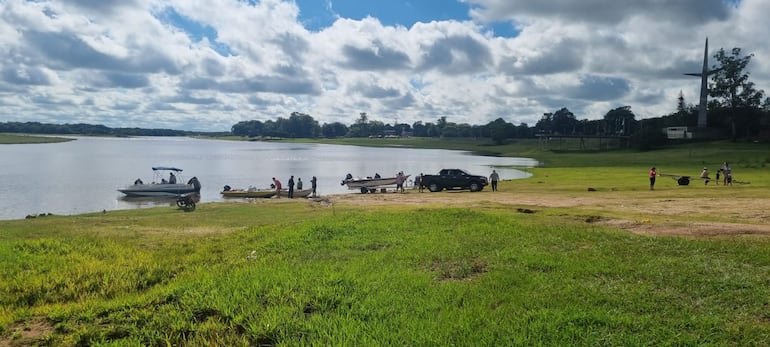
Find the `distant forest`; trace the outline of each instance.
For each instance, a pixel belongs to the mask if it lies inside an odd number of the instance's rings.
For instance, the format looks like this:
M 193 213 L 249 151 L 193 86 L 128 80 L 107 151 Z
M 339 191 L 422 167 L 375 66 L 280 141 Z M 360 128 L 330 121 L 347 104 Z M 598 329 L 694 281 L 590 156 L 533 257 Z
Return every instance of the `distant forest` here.
M 668 140 L 663 128 L 672 127 L 682 127 L 693 128 L 697 126 L 698 107 L 686 102 L 681 92 L 676 100 L 672 100 L 672 106 L 677 111 L 659 117 L 637 120 L 630 106 L 619 107 L 608 111 L 600 120 L 578 119 L 567 107 L 544 114 L 534 126 L 523 123 L 516 125 L 508 122 L 501 117 L 483 125 L 450 122 L 446 117 L 439 117 L 436 122 L 388 123 L 370 119 L 366 113 L 360 113 L 352 125 L 338 122 L 320 124 L 310 115 L 298 112 L 291 113 L 288 118 L 280 117 L 274 120 L 251 120 L 239 122 L 231 127 L 230 132 L 217 133 L 195 132 L 165 129 L 111 128 L 101 125 L 79 124 L 46 124 L 35 122 L 12 122 L 0 123 L 0 132 L 11 133 L 99 135 L 104 136 L 181 136 L 204 135 L 210 136 L 231 135 L 253 138 L 319 138 L 356 137 L 459 137 L 488 138 L 501 145 L 510 139 L 533 138 L 538 136 L 611 137 L 628 139 L 627 143 L 641 149 L 649 149 L 665 144 Z M 714 72 L 709 87 L 708 118 L 708 138 L 759 140 L 770 140 L 770 98 L 766 98 L 763 90 L 757 89 L 745 70 L 753 55 L 743 55 L 740 48 L 733 48 L 730 52 L 720 49 L 714 56 L 719 63 L 712 67 Z
M 206 135 L 216 135 L 221 133 L 212 133 L 198 132 L 164 129 L 122 128 L 112 128 L 102 125 L 96 125 L 79 123 L 75 124 L 51 124 L 36 122 L 6 122 L 0 124 L 0 133 L 17 133 L 40 134 L 63 135 L 81 135 L 104 136 L 183 136 Z

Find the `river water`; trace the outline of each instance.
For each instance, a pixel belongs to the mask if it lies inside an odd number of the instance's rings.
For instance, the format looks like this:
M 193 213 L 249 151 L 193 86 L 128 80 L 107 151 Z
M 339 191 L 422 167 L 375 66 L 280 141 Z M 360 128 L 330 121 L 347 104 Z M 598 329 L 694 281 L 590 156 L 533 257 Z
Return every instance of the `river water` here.
M 528 173 L 505 166 L 533 167 L 538 163 L 532 159 L 477 156 L 463 151 L 399 148 L 380 148 L 336 145 L 233 141 L 171 137 L 104 138 L 76 137 L 75 141 L 47 144 L 0 145 L 0 219 L 19 219 L 29 215 L 48 213 L 62 215 L 157 206 L 176 206 L 167 199 L 125 198 L 116 189 L 140 178 L 146 183 L 153 180 L 152 166 L 171 166 L 183 169 L 180 180 L 184 182 L 195 175 L 203 185 L 200 197 L 201 202 L 223 201 L 219 193 L 225 184 L 235 188 L 268 188 L 274 176 L 285 184 L 291 174 L 303 180 L 305 188 L 309 188 L 311 176 L 317 176 L 319 195 L 356 193 L 339 184 L 347 172 L 356 177 L 372 176 L 379 172 L 383 177 L 395 175 L 398 171 L 413 175 L 437 173 L 441 168 L 461 168 L 475 174 L 488 176 L 493 168 L 497 170 L 503 180 L 528 177 Z

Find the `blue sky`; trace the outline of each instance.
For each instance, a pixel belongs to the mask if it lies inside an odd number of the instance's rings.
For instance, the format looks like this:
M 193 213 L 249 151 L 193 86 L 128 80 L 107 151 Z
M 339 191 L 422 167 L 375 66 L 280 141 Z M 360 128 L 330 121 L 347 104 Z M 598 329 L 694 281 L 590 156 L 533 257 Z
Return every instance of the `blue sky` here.
M 339 1 L 299 0 L 295 2 L 299 8 L 298 20 L 308 30 L 317 32 L 327 28 L 340 18 L 359 20 L 369 17 L 375 18 L 384 25 L 410 27 L 419 22 L 425 23 L 433 21 L 471 21 L 469 14 L 471 7 L 468 3 L 442 0 L 402 1 L 395 0 L 387 1 L 359 1 L 345 0 Z M 169 7 L 164 14 L 165 20 L 188 33 L 192 39 L 197 41 L 205 37 L 214 42 L 217 35 L 216 30 L 209 26 L 204 26 L 199 23 L 181 15 Z M 510 22 L 491 22 L 481 24 L 485 30 L 490 31 L 494 36 L 509 37 L 514 37 L 519 33 Z M 226 45 L 216 45 L 218 51 L 223 54 L 231 53 Z
M 116 127 L 147 127 L 212 131 L 229 130 L 232 125 L 245 120 L 271 120 L 302 111 L 322 123 L 352 123 L 365 111 L 370 119 L 386 122 L 434 122 L 442 116 L 455 123 L 485 124 L 500 117 L 511 123 L 534 125 L 544 114 L 566 107 L 580 119 L 600 119 L 612 108 L 630 105 L 638 120 L 674 112 L 680 90 L 688 103 L 697 105 L 699 82 L 681 73 L 700 70 L 704 38 L 709 37 L 710 51 L 739 47 L 754 56 L 748 70 L 759 89 L 770 90 L 770 48 L 765 41 L 770 33 L 770 0 L 682 0 L 665 2 L 658 0 L 449 0 L 395 1 L 249 0 L 67 0 L 4 0 L 0 9 L 0 121 L 34 121 L 52 123 L 92 123 Z
M 464 21 L 471 20 L 469 13 L 471 6 L 467 3 L 445 0 L 423 0 L 401 1 L 397 0 L 383 1 L 371 1 L 341 0 L 333 1 L 307 0 L 300 0 L 296 2 L 300 9 L 300 20 L 309 30 L 318 31 L 331 25 L 340 17 L 360 20 L 366 17 L 372 17 L 376 18 L 385 25 L 397 25 L 409 27 L 418 22 L 445 21 L 449 20 Z M 493 31 L 496 36 L 512 37 L 516 36 L 517 32 L 511 23 L 502 23 L 494 22 L 485 24 L 488 30 Z

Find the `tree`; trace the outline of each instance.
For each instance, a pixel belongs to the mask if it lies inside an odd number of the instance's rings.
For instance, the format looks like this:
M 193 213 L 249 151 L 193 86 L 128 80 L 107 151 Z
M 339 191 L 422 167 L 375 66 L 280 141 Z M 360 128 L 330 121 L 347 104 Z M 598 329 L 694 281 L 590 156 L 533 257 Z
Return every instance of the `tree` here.
M 686 105 L 684 96 L 682 91 L 680 89 L 679 95 L 677 99 L 678 100 L 677 105 L 677 113 L 682 113 L 687 112 L 687 105 Z
M 312 116 L 297 112 L 292 112 L 288 120 L 284 121 L 283 125 L 283 129 L 287 136 L 293 138 L 315 138 L 320 131 L 320 128 L 317 121 L 314 120 Z
M 413 136 L 420 137 L 427 137 L 427 131 L 426 127 L 421 121 L 417 121 L 412 124 L 413 134 Z
M 264 125 L 261 121 L 255 120 L 251 120 L 249 121 L 242 121 L 237 123 L 231 127 L 231 132 L 235 135 L 252 137 L 259 136 L 263 135 L 263 129 Z
M 371 135 L 368 117 L 366 112 L 359 113 L 360 117 L 356 121 L 356 122 L 349 127 L 347 136 L 352 137 L 367 137 Z
M 753 82 L 749 81 L 749 74 L 744 71 L 754 55 L 741 56 L 741 48 L 733 48 L 729 56 L 724 49 L 720 49 L 714 56 L 719 65 L 714 65 L 715 72 L 712 76 L 712 83 L 709 87 L 709 93 L 711 97 L 716 98 L 722 107 L 728 107 L 732 109 L 736 109 L 742 107 L 759 107 L 764 94 L 764 90 L 756 90 Z
M 546 134 L 558 134 L 565 135 L 574 134 L 576 129 L 578 122 L 574 114 L 565 107 L 553 113 L 545 113 L 541 119 L 536 125 L 537 130 Z
M 609 111 L 604 115 L 605 130 L 605 134 L 614 136 L 621 135 L 629 135 L 635 128 L 636 123 L 634 114 L 631 110 L 631 106 L 622 106 Z
M 441 130 L 443 130 L 447 125 L 447 120 L 446 116 L 443 116 L 439 118 L 436 124 L 437 127 Z
M 760 118 L 757 111 L 764 95 L 764 91 L 756 89 L 754 83 L 749 80 L 749 74 L 744 71 L 751 60 L 753 53 L 743 57 L 740 48 L 733 48 L 731 54 L 727 54 L 724 49 L 720 49 L 713 57 L 719 62 L 714 67 L 715 72 L 712 77 L 712 82 L 709 88 L 709 95 L 716 99 L 711 102 L 722 108 L 730 109 L 726 122 L 729 127 L 733 140 L 735 140 L 739 131 L 745 130 L 746 135 L 750 136 L 759 129 Z
M 507 122 L 501 118 L 497 118 L 497 119 L 487 124 L 486 127 L 493 142 L 498 145 L 504 144 L 507 138 L 512 137 L 511 134 L 515 135 L 515 129 L 512 124 Z
M 330 138 L 334 138 L 344 136 L 348 133 L 348 127 L 342 123 L 338 122 L 335 122 L 330 124 L 325 122 L 321 128 L 321 132 L 324 137 Z

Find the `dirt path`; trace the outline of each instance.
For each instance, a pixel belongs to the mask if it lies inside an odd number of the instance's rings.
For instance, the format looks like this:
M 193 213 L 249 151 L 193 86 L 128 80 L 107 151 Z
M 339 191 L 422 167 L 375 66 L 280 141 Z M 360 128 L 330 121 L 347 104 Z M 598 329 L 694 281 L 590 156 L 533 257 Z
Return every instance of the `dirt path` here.
M 365 205 L 394 204 L 409 204 L 455 206 L 489 206 L 495 204 L 510 205 L 512 209 L 527 208 L 535 210 L 545 208 L 573 208 L 599 214 L 596 222 L 612 225 L 634 233 L 646 235 L 677 235 L 693 237 L 703 237 L 753 235 L 770 236 L 770 199 L 750 197 L 731 196 L 728 202 L 724 197 L 710 198 L 671 197 L 665 193 L 657 194 L 646 191 L 616 193 L 610 192 L 593 192 L 562 194 L 535 192 L 491 192 L 486 190 L 478 193 L 459 191 L 434 193 L 410 191 L 402 194 L 396 193 L 358 194 L 335 195 L 329 199 L 334 203 Z M 633 216 L 626 219 L 611 217 L 616 215 Z

